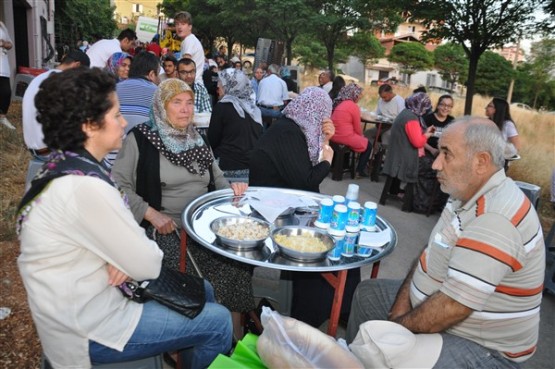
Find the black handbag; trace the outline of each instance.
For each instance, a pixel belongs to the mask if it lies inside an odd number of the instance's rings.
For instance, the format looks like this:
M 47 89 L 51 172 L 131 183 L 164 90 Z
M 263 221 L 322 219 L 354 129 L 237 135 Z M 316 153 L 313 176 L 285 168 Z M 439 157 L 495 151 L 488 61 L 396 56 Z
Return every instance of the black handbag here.
M 206 300 L 204 284 L 204 279 L 167 268 L 162 267 L 158 279 L 150 280 L 139 282 L 125 282 L 119 286 L 120 290 L 124 296 L 134 301 L 141 303 L 150 300 L 154 300 L 165 306 L 186 316 L 192 319 L 196 317 L 202 310 L 205 304 Z

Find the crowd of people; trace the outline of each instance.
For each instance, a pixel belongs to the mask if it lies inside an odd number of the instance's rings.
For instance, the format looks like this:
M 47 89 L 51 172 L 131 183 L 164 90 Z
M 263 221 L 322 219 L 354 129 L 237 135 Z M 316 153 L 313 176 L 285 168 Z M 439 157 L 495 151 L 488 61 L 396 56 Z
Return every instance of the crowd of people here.
M 229 353 L 233 338 L 242 338 L 241 314 L 253 310 L 252 266 L 217 255 L 188 237 L 186 246 L 205 278 L 206 306 L 193 320 L 153 301 L 138 304 L 125 298 L 116 287 L 128 279 L 156 279 L 162 267 L 179 271 L 182 261 L 180 233 L 183 208 L 208 191 L 230 188 L 236 197 L 244 194 L 249 185 L 316 191 L 329 173 L 335 155 L 330 143 L 344 144 L 359 154 L 356 170 L 359 178 L 369 177 L 368 166 L 375 139 L 387 148 L 383 169 L 390 194 L 403 195 L 404 210 L 424 212 L 430 205 L 443 212 L 427 246 L 404 281 L 361 281 L 359 269 L 348 272 L 342 313 L 348 318 L 347 341 L 354 341 L 360 325 L 369 320 L 392 320 L 416 334 L 441 332 L 443 345 L 434 367 L 470 366 L 488 356 L 491 367 L 514 367 L 533 354 L 537 342 L 544 256 L 539 219 L 527 199 L 504 173 L 505 159 L 521 148 L 507 102 L 495 97 L 486 108 L 486 118 L 466 117 L 455 119 L 451 114 L 455 99 L 447 94 L 440 97 L 434 109 L 426 91 L 416 91 L 404 100 L 388 85 L 380 85 L 377 114 L 392 120 L 391 128 L 378 136 L 375 130 L 362 131 L 359 101 L 365 88 L 324 71 L 319 75 L 318 84 L 299 91 L 288 67 L 260 63 L 253 69 L 238 59 L 227 62 L 222 53 L 206 59 L 201 43 L 192 32 L 193 18 L 187 11 L 175 15 L 175 32 L 182 40 L 180 56 L 162 55 L 156 47 L 134 48 L 137 37 L 133 31 L 124 29 L 116 39 L 99 40 L 86 49 L 69 51 L 58 67 L 35 78 L 23 97 L 24 140 L 31 153 L 26 192 L 20 204 L 18 225 L 22 249 L 18 262 L 45 355 L 54 367 L 80 367 L 138 359 L 167 352 L 178 353 L 189 368 L 206 368 L 219 353 Z M 294 272 L 291 316 L 317 327 L 329 316 L 334 291 L 318 274 Z M 210 116 L 207 128 L 197 127 L 195 119 L 205 114 Z

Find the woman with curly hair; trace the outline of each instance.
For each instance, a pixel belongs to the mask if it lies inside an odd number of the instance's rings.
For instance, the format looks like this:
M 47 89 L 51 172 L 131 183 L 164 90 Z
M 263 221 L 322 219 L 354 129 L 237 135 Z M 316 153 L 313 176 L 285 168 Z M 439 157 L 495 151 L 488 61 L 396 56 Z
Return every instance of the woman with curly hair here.
M 89 69 L 77 68 L 54 74 L 43 82 L 35 99 L 39 122 L 43 125 L 44 141 L 54 152 L 35 178 L 21 203 L 18 224 L 21 246 L 18 264 L 27 293 L 31 312 L 46 356 L 54 368 L 84 368 L 93 365 L 136 360 L 182 349 L 182 357 L 194 368 L 203 368 L 209 365 L 218 354 L 227 352 L 231 345 L 231 322 L 229 311 L 215 302 L 212 286 L 205 282 L 207 302 L 200 314 L 191 319 L 153 301 L 140 304 L 125 298 L 117 287 L 129 278 L 140 280 L 157 278 L 160 272 L 163 253 L 136 222 L 127 205 L 127 197 L 114 181 L 101 161 L 109 151 L 120 148 L 126 122 L 121 115 L 113 77 L 98 68 Z

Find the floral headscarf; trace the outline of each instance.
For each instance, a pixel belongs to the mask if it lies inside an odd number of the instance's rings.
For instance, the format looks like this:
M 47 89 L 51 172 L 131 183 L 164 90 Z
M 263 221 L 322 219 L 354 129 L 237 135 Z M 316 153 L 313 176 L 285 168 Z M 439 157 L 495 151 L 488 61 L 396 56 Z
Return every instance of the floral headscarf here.
M 363 88 L 353 82 L 348 85 L 342 87 L 337 96 L 332 103 L 334 108 L 342 102 L 346 100 L 350 100 L 355 101 L 359 98 L 363 90 Z
M 137 126 L 138 128 L 148 139 L 172 164 L 185 167 L 190 173 L 203 175 L 212 163 L 213 159 L 212 153 L 192 123 L 188 125 L 185 129 L 174 128 L 169 121 L 166 112 L 166 105 L 173 97 L 184 92 L 189 92 L 193 97 L 194 95 L 188 84 L 183 81 L 178 79 L 170 78 L 160 83 L 154 95 L 153 102 L 150 113 L 150 120 L 144 124 Z M 196 171 L 194 164 L 196 162 L 200 171 Z
M 324 140 L 324 136 L 322 132 L 322 119 L 331 117 L 332 107 L 331 97 L 322 89 L 318 87 L 307 87 L 300 95 L 294 99 L 283 109 L 283 113 L 287 118 L 291 119 L 299 126 L 306 137 L 310 159 L 313 165 L 318 164 L 319 153 Z
M 410 110 L 419 117 L 423 116 L 427 112 L 431 109 L 432 105 L 429 97 L 426 93 L 420 92 L 407 97 L 405 101 L 406 108 Z
M 112 54 L 108 60 L 105 69 L 113 75 L 119 80 L 118 70 L 123 61 L 128 58 L 132 60 L 132 56 L 130 54 L 123 52 L 117 52 L 113 54 Z
M 219 72 L 219 78 L 224 90 L 224 95 L 220 102 L 227 102 L 232 103 L 235 109 L 241 118 L 245 118 L 245 112 L 256 122 L 262 126 L 262 118 L 260 109 L 256 105 L 256 96 L 249 80 L 245 73 L 234 68 L 229 68 Z

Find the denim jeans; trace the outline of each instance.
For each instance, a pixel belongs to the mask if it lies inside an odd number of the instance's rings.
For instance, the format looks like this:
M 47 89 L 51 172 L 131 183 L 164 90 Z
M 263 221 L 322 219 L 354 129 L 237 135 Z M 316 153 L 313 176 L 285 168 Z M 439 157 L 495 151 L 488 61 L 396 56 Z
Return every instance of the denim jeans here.
M 259 106 L 260 111 L 261 109 L 261 114 L 264 118 L 265 116 L 270 117 L 275 119 L 280 118 L 281 118 L 283 114 L 282 114 L 281 110 L 267 108 L 265 107 Z
M 359 325 L 369 320 L 386 320 L 391 306 L 395 300 L 397 292 L 402 284 L 402 280 L 370 279 L 360 283 L 354 295 L 346 335 L 347 342 L 351 343 L 357 334 Z M 504 358 L 499 352 L 492 350 L 466 339 L 446 333 L 441 333 L 443 340 L 440 356 L 433 368 L 438 369 L 466 368 L 491 369 L 501 368 L 514 369 L 520 368 L 519 364 Z
M 209 283 L 205 281 L 206 297 L 207 301 L 201 313 L 193 320 L 154 301 L 149 301 L 144 304 L 140 320 L 134 332 L 125 346 L 122 352 L 110 348 L 93 341 L 89 341 L 89 354 L 93 365 L 137 360 L 161 354 L 161 353 L 182 350 L 181 355 L 186 368 L 207 368 L 219 353 L 226 353 L 231 349 L 232 335 L 232 329 L 231 316 L 228 310 L 215 302 L 213 288 Z

